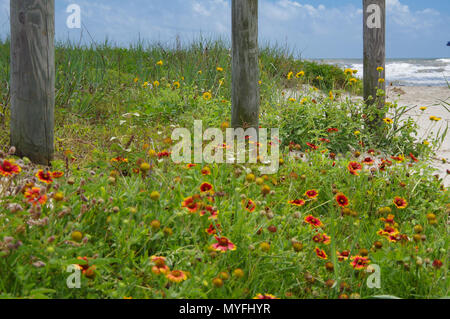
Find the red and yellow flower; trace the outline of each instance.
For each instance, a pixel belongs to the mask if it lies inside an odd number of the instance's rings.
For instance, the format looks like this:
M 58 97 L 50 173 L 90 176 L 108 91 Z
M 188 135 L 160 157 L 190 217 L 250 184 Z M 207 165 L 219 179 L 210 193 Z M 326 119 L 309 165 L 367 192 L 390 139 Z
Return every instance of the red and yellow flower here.
M 113 162 L 124 163 L 128 163 L 128 159 L 121 156 L 117 156 L 117 157 L 111 159 L 110 161 Z
M 373 165 L 375 163 L 374 159 L 371 158 L 371 157 L 367 157 L 363 160 L 363 164 L 368 165 Z
M 205 166 L 201 171 L 202 175 L 206 176 L 207 175 L 211 175 L 211 171 L 209 167 L 207 166 Z
M 213 220 L 213 219 L 217 219 L 219 212 L 219 211 L 212 206 L 208 205 L 207 206 L 199 212 L 200 216 L 203 216 L 208 215 L 208 219 Z
M 370 258 L 361 256 L 357 255 L 359 256 L 352 256 L 351 259 L 351 263 L 350 263 L 354 269 L 359 270 L 367 268 L 370 262 Z
M 236 247 L 229 239 L 225 237 L 221 237 L 215 236 L 215 238 L 217 241 L 217 243 L 212 244 L 211 247 L 216 251 L 222 252 L 223 253 L 229 250 L 233 251 L 234 249 L 235 251 Z
M 302 199 L 297 199 L 289 201 L 288 202 L 288 203 L 294 206 L 296 206 L 300 207 L 304 205 L 305 205 L 305 201 Z
M 19 165 L 15 164 L 13 160 L 2 160 L 4 161 L 0 163 L 0 175 L 7 177 L 19 174 L 21 172 L 21 168 Z
M 307 190 L 304 195 L 309 198 L 312 199 L 316 198 L 319 194 L 317 190 L 313 189 L 311 190 Z
M 405 209 L 407 207 L 408 203 L 405 199 L 397 196 L 397 197 L 394 198 L 393 202 L 395 206 L 399 209 Z
M 348 259 L 350 255 L 350 251 L 346 250 L 345 250 L 341 252 L 337 251 L 336 254 L 337 252 L 338 261 L 343 261 Z
M 242 201 L 242 205 L 246 211 L 251 212 L 255 211 L 256 207 L 256 204 L 252 201 L 254 200 L 248 199 L 243 199 Z
M 151 261 L 154 265 L 152 268 L 152 272 L 155 274 L 159 275 L 160 274 L 166 274 L 170 271 L 169 267 L 165 264 L 166 258 L 161 256 L 151 256 Z
M 35 176 L 42 182 L 47 184 L 51 184 L 53 181 L 53 177 L 51 172 L 40 169 L 36 174 Z
M 322 259 L 326 260 L 328 257 L 324 250 L 321 249 L 317 247 L 316 246 L 315 251 L 316 255 L 321 259 Z
M 362 165 L 360 163 L 353 161 L 351 163 L 350 161 L 347 167 L 349 172 L 354 175 L 358 175 L 358 171 L 362 170 Z
M 210 235 L 214 235 L 218 232 L 216 231 L 221 231 L 221 225 L 219 224 L 213 225 L 215 224 L 210 224 L 210 225 L 205 231 Z
M 344 208 L 345 207 L 349 205 L 349 201 L 347 197 L 342 193 L 338 193 L 335 198 L 338 205 Z
M 194 213 L 199 209 L 200 205 L 192 196 L 185 198 L 182 203 L 181 206 L 188 209 L 191 213 Z
M 315 216 L 309 215 L 304 218 L 304 221 L 309 224 L 313 227 L 315 228 L 322 227 L 323 225 L 323 224 L 320 220 L 320 219 L 313 217 Z
M 252 299 L 280 299 L 271 294 L 258 294 Z
M 37 187 L 30 187 L 26 189 L 24 194 L 28 201 L 34 205 L 40 204 L 43 205 L 46 203 L 47 199 L 47 195 L 45 194 L 41 194 L 41 188 Z
M 172 270 L 166 274 L 166 278 L 170 281 L 176 283 L 181 283 L 181 282 L 186 280 L 187 278 L 187 274 L 184 272 L 180 270 Z
M 203 193 L 214 193 L 214 189 L 213 185 L 207 182 L 203 182 L 200 186 L 200 191 Z

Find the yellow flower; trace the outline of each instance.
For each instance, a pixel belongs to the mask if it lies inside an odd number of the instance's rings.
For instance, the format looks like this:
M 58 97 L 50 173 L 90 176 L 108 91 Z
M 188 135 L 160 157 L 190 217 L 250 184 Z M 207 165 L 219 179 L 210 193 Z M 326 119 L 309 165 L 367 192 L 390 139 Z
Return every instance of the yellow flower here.
M 384 68 L 380 66 L 381 67 L 377 67 L 377 71 L 380 72 L 384 71 Z
M 291 102 L 295 102 L 297 100 L 294 98 L 289 98 L 290 103 Z
M 437 122 L 441 120 L 441 118 L 434 116 L 430 116 L 430 120 L 435 121 Z
M 219 72 L 223 72 L 224 69 L 222 67 L 218 67 L 215 69 Z
M 200 75 L 202 74 L 202 70 L 198 70 L 200 71 L 196 72 Z
M 355 135 L 359 135 L 362 133 L 359 131 L 355 131 L 354 133 Z
M 149 81 L 148 83 L 147 81 L 143 83 L 143 87 L 145 87 L 149 85 Z
M 379 79 L 378 80 L 379 83 L 384 83 L 385 81 L 385 79 L 383 78 L 381 78 Z
M 287 78 L 288 80 L 292 79 L 293 75 L 293 72 L 292 71 L 287 74 Z
M 307 98 L 303 98 L 300 102 L 300 104 L 305 104 L 307 102 Z
M 425 145 L 429 145 L 429 142 L 426 140 L 424 140 L 423 143 Z
M 390 118 L 384 118 L 383 121 L 387 124 L 393 124 L 394 121 Z
M 305 72 L 303 71 L 301 71 L 296 74 L 296 78 L 299 78 L 304 76 L 305 74 Z
M 259 79 L 258 84 L 261 85 L 262 83 L 261 79 L 260 81 Z
M 163 61 L 161 60 L 159 60 L 156 64 L 156 65 L 161 66 L 163 65 Z
M 140 80 L 137 78 L 138 77 L 134 78 L 133 82 L 134 80 L 134 83 L 136 83 Z
M 173 86 L 178 89 L 179 87 L 180 89 L 180 83 L 177 81 L 173 83 Z
M 206 100 L 210 100 L 212 98 L 212 94 L 209 92 L 204 92 L 203 94 L 203 98 Z
M 357 79 L 355 78 L 350 78 L 349 81 L 350 85 L 356 84 L 357 83 Z
M 334 98 L 333 92 L 331 91 L 330 90 L 329 95 L 330 100 L 333 100 Z
M 351 69 L 345 69 L 344 72 L 346 75 L 352 75 L 353 74 L 353 70 Z
M 420 107 L 420 110 L 423 111 L 427 110 L 427 107 L 423 106 L 425 107 Z
M 357 74 L 358 72 L 358 70 L 353 70 L 353 74 Z
M 160 84 L 159 81 L 155 80 L 153 83 L 154 87 L 159 87 Z

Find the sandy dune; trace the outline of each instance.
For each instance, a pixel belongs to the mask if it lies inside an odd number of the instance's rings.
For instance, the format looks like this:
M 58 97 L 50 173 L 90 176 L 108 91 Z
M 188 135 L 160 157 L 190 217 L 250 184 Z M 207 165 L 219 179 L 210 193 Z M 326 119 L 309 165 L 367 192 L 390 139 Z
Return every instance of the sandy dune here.
M 448 111 L 442 106 L 440 101 L 445 101 L 450 102 L 450 89 L 447 87 L 389 87 L 387 90 L 387 101 L 397 101 L 399 106 L 415 107 L 407 113 L 407 116 L 412 117 L 417 121 L 420 127 L 419 137 L 425 135 L 430 126 L 430 116 L 435 116 L 443 119 L 433 127 L 432 132 L 436 134 L 439 129 L 444 130 L 450 123 L 450 107 Z M 450 181 L 447 172 L 450 168 L 449 160 L 450 158 L 450 131 L 442 145 L 436 154 L 436 158 L 433 162 L 433 166 L 439 169 L 439 175 L 444 178 L 444 184 L 449 187 Z M 428 108 L 424 112 L 419 108 L 424 106 Z M 443 163 L 442 159 L 447 159 L 447 164 Z

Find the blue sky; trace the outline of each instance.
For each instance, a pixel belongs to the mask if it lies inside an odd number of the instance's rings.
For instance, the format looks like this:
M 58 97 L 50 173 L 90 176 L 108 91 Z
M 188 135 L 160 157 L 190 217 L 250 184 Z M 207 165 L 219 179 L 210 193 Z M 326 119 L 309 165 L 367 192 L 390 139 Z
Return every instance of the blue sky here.
M 82 37 L 85 43 L 91 42 L 90 35 L 97 42 L 102 42 L 107 36 L 110 41 L 123 45 L 136 42 L 138 38 L 149 41 L 158 41 L 164 44 L 172 44 L 178 36 L 184 44 L 199 36 L 230 38 L 231 22 L 230 12 L 231 0 L 56 0 L 56 35 L 59 40 L 71 39 L 78 40 Z M 287 45 L 307 58 L 362 58 L 362 0 L 259 0 L 260 16 L 260 42 Z M 450 58 L 450 47 L 445 46 L 450 39 L 450 0 L 387 0 L 387 58 Z M 81 7 L 83 30 L 68 29 L 66 25 L 67 16 L 66 7 L 73 2 Z M 9 0 L 0 0 L 0 36 L 5 37 L 9 32 Z

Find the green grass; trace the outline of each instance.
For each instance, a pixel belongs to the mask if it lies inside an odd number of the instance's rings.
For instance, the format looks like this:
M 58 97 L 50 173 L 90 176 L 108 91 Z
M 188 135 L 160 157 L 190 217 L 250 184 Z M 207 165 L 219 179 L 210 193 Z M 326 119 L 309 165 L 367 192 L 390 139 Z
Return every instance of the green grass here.
M 94 48 L 78 47 L 66 43 L 56 46 L 56 154 L 51 171 L 64 171 L 64 176 L 47 185 L 34 177 L 39 167 L 11 154 L 2 154 L 3 159 L 13 159 L 22 169 L 20 174 L 0 180 L 0 297 L 43 298 L 251 298 L 260 293 L 269 293 L 281 298 L 368 298 L 385 295 L 407 298 L 436 298 L 448 296 L 448 231 L 449 195 L 427 161 L 442 137 L 427 137 L 430 146 L 415 140 L 418 125 L 411 121 L 399 121 L 405 109 L 393 104 L 386 107 L 393 115 L 393 125 L 383 124 L 375 135 L 364 123 L 378 112 L 363 105 L 346 100 L 327 97 L 331 89 L 336 97 L 346 90 L 357 94 L 361 86 L 351 87 L 343 70 L 296 59 L 283 48 L 262 48 L 261 53 L 261 126 L 280 128 L 282 165 L 276 174 L 262 177 L 256 164 L 210 164 L 211 175 L 202 175 L 203 163 L 189 169 L 166 158 L 159 159 L 155 154 L 175 145 L 169 138 L 174 127 L 192 128 L 194 119 L 202 119 L 204 127 L 219 127 L 230 118 L 230 59 L 228 46 L 222 41 L 200 40 L 184 48 L 135 45 L 127 49 L 111 47 L 107 44 Z M 0 142 L 4 152 L 8 152 L 9 102 L 9 48 L 7 43 L 0 43 Z M 364 254 L 381 269 L 381 288 L 370 289 L 366 284 L 369 274 L 364 270 L 354 270 L 349 260 L 339 261 L 336 252 L 346 250 L 353 256 Z M 153 273 L 152 255 L 164 256 L 170 269 L 186 271 L 187 280 L 173 284 L 163 275 Z M 81 289 L 68 289 L 66 266 L 85 263 L 76 258 L 85 256 L 91 269 L 81 277 Z M 220 212 L 214 221 L 182 207 L 182 200 L 193 195 L 205 206 L 210 205 Z M 236 250 L 219 253 L 210 248 L 217 241 L 204 230 L 211 226 L 236 245 Z M 386 225 L 379 218 L 387 218 L 389 213 L 394 215 L 399 236 L 396 243 L 376 233 Z M 303 221 L 308 214 L 321 219 L 323 226 L 317 230 L 332 238 L 329 244 L 317 243 L 311 238 L 318 233 Z M 42 207 L 32 205 L 25 196 L 32 178 L 47 200 Z M 364 165 L 358 176 L 351 174 L 347 167 L 350 161 L 361 163 L 366 156 L 376 160 L 374 165 Z M 295 101 L 288 101 L 280 92 L 294 91 L 306 84 L 320 89 L 298 94 Z M 198 189 L 203 181 L 214 185 L 214 203 Z M 347 209 L 340 208 L 334 198 L 341 192 L 350 200 Z M 257 208 L 252 213 L 243 209 L 242 200 L 253 200 Z M 401 197 L 409 204 L 401 210 L 393 204 L 394 197 Z M 319 192 L 317 199 L 309 199 L 303 194 L 312 188 Z M 287 80 L 287 74 L 304 70 L 306 76 Z M 298 208 L 287 203 L 295 199 L 305 199 L 305 205 Z M 320 259 L 315 252 L 316 247 L 324 250 L 328 260 Z M 118 155 L 128 159 L 120 165 L 110 160 Z M 381 157 L 391 161 L 383 170 L 378 167 Z M 142 172 L 142 163 L 151 164 L 150 172 Z M 212 281 L 222 277 L 223 286 L 216 287 Z M 212 92 L 212 99 L 204 99 L 203 92 Z M 420 159 L 416 164 L 409 156 L 410 152 Z M 159 87 L 142 85 L 159 81 Z M 289 156 L 289 150 L 300 151 L 296 156 Z M 243 271 L 243 278 L 235 274 L 236 268 Z M 306 143 L 314 143 L 318 150 L 312 150 Z M 390 156 L 404 156 L 403 160 L 394 160 Z M 73 233 L 81 232 L 81 242 Z M 328 128 L 337 128 L 338 132 L 328 132 Z M 155 190 L 161 195 L 151 197 Z

